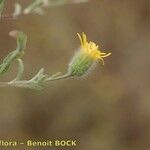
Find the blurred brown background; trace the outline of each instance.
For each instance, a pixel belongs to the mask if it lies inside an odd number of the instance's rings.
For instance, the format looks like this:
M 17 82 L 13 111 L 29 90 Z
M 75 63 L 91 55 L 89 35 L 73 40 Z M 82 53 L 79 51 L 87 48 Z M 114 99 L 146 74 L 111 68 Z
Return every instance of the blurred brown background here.
M 74 80 L 74 79 L 52 82 L 41 91 L 36 91 L 28 89 L 10 88 L 0 88 L 0 139 L 16 139 L 20 140 L 33 139 L 37 140 L 40 139 L 76 139 L 79 145 L 73 149 L 82 150 L 150 150 L 150 144 L 150 73 L 150 0 L 92 0 L 87 3 L 67 5 L 46 9 L 46 16 L 39 16 L 33 14 L 21 17 L 16 20 L 7 19 L 0 22 L 0 49 L 1 61 L 5 55 L 16 47 L 15 40 L 8 36 L 9 31 L 16 29 L 24 31 L 28 36 L 28 42 L 24 58 L 25 68 L 25 72 L 24 79 L 30 79 L 40 68 L 44 67 L 47 73 L 54 73 L 58 71 L 66 72 L 67 65 L 75 50 L 80 45 L 76 33 L 85 32 L 90 40 L 94 41 L 102 47 L 107 52 L 112 52 L 112 55 L 106 59 L 104 68 L 100 63 L 97 67 L 86 79 L 80 80 Z M 16 67 L 15 63 L 5 77 L 1 77 L 1 81 L 9 80 L 15 77 Z M 10 13 L 13 9 L 14 0 L 8 0 L 4 13 Z M 22 4 L 28 4 L 30 1 L 21 0 Z M 27 148 L 23 147 L 17 149 L 25 150 Z M 36 150 L 41 148 L 35 148 Z

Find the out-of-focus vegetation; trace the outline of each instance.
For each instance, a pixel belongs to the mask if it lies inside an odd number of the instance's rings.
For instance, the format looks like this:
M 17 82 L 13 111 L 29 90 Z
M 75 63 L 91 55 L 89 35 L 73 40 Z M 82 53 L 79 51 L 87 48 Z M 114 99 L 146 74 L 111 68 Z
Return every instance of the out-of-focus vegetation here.
M 113 54 L 105 64 L 105 67 L 98 65 L 94 73 L 85 79 L 62 81 L 54 82 L 47 86 L 44 91 L 40 92 L 24 89 L 1 88 L 0 95 L 0 138 L 8 139 L 12 138 L 21 140 L 32 139 L 54 139 L 58 138 L 67 139 L 77 139 L 79 143 L 76 149 L 81 150 L 142 150 L 140 149 L 148 150 L 150 147 L 150 107 L 149 78 L 150 73 L 149 68 L 150 65 L 149 56 L 150 43 L 149 45 L 150 33 L 149 27 L 150 25 L 150 4 L 149 0 L 127 0 L 123 1 L 99 0 L 91 0 L 90 2 L 77 5 L 70 4 L 46 9 L 46 15 L 42 16 L 32 14 L 20 17 L 18 20 L 7 19 L 0 21 L 0 53 L 2 58 L 15 48 L 15 43 L 8 35 L 9 31 L 16 29 L 24 31 L 29 36 L 28 44 L 24 58 L 26 61 L 26 71 L 24 77 L 27 78 L 32 76 L 42 66 L 50 72 L 56 72 L 61 69 L 62 71 L 66 70 L 65 65 L 69 62 L 68 58 L 71 57 L 78 44 L 78 39 L 74 37 L 75 33 L 84 31 L 91 39 Z M 13 12 L 14 0 L 6 2 L 7 8 L 3 11 L 7 14 Z M 16 70 L 15 65 L 5 77 L 1 77 L 1 80 L 8 80 L 13 76 L 15 77 Z M 27 5 L 29 1 L 24 0 L 21 4 Z M 22 150 L 27 148 L 22 146 Z

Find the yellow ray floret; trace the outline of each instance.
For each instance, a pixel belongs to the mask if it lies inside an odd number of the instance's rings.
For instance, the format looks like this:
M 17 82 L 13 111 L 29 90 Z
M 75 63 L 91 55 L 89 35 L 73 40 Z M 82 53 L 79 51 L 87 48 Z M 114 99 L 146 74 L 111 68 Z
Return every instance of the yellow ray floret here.
M 86 54 L 92 58 L 94 60 L 98 60 L 98 59 L 102 60 L 102 61 L 104 65 L 104 59 L 102 58 L 109 57 L 107 56 L 111 55 L 111 53 L 105 54 L 107 53 L 102 52 L 98 49 L 98 45 L 97 45 L 93 42 L 90 41 L 89 43 L 87 40 L 87 38 L 85 34 L 83 32 L 81 36 L 78 32 L 77 34 L 80 40 L 81 44 L 81 50 Z

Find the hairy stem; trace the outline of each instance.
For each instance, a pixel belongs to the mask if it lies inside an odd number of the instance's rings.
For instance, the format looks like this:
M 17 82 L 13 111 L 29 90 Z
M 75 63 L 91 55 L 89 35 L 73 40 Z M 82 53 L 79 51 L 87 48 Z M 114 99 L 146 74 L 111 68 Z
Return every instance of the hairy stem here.
M 40 89 L 38 90 L 42 89 L 42 85 L 46 84 L 47 83 L 49 82 L 47 81 L 52 81 L 64 79 L 71 77 L 71 75 L 67 73 L 68 74 L 65 74 L 60 76 L 52 77 L 54 76 L 47 78 L 40 83 L 40 84 L 32 79 L 30 80 L 24 80 L 16 81 L 18 80 L 13 80 L 9 82 L 0 82 L 0 87 L 8 87 L 6 86 L 13 87 L 20 87 L 25 88 L 36 89 Z

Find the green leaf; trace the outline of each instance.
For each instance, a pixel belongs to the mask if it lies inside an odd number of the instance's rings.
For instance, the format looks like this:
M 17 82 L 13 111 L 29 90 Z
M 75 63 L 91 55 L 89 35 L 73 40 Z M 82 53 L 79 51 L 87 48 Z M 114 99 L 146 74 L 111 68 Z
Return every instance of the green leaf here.
M 40 69 L 38 73 L 30 80 L 29 80 L 28 84 L 29 82 L 28 87 L 34 89 L 40 89 L 38 90 L 42 89 L 44 82 L 47 77 L 46 73 L 45 75 L 44 72 L 44 68 L 43 68 L 41 69 Z
M 24 65 L 22 60 L 21 59 L 17 59 L 18 63 L 18 70 L 16 78 L 15 77 L 14 81 L 17 81 L 21 79 L 23 75 L 24 69 Z
M 24 50 L 26 46 L 27 37 L 26 34 L 25 34 L 22 32 L 16 31 L 12 31 L 10 34 L 11 36 L 17 39 L 17 46 L 16 50 L 13 51 L 9 53 L 3 61 L 1 65 L 0 66 L 0 75 L 4 74 L 9 68 L 11 64 L 14 60 L 18 60 L 17 59 L 22 57 L 24 53 Z
M 24 50 L 26 46 L 27 38 L 26 34 L 22 32 L 18 32 L 17 37 L 17 49 L 16 50 L 21 53 L 24 53 Z

